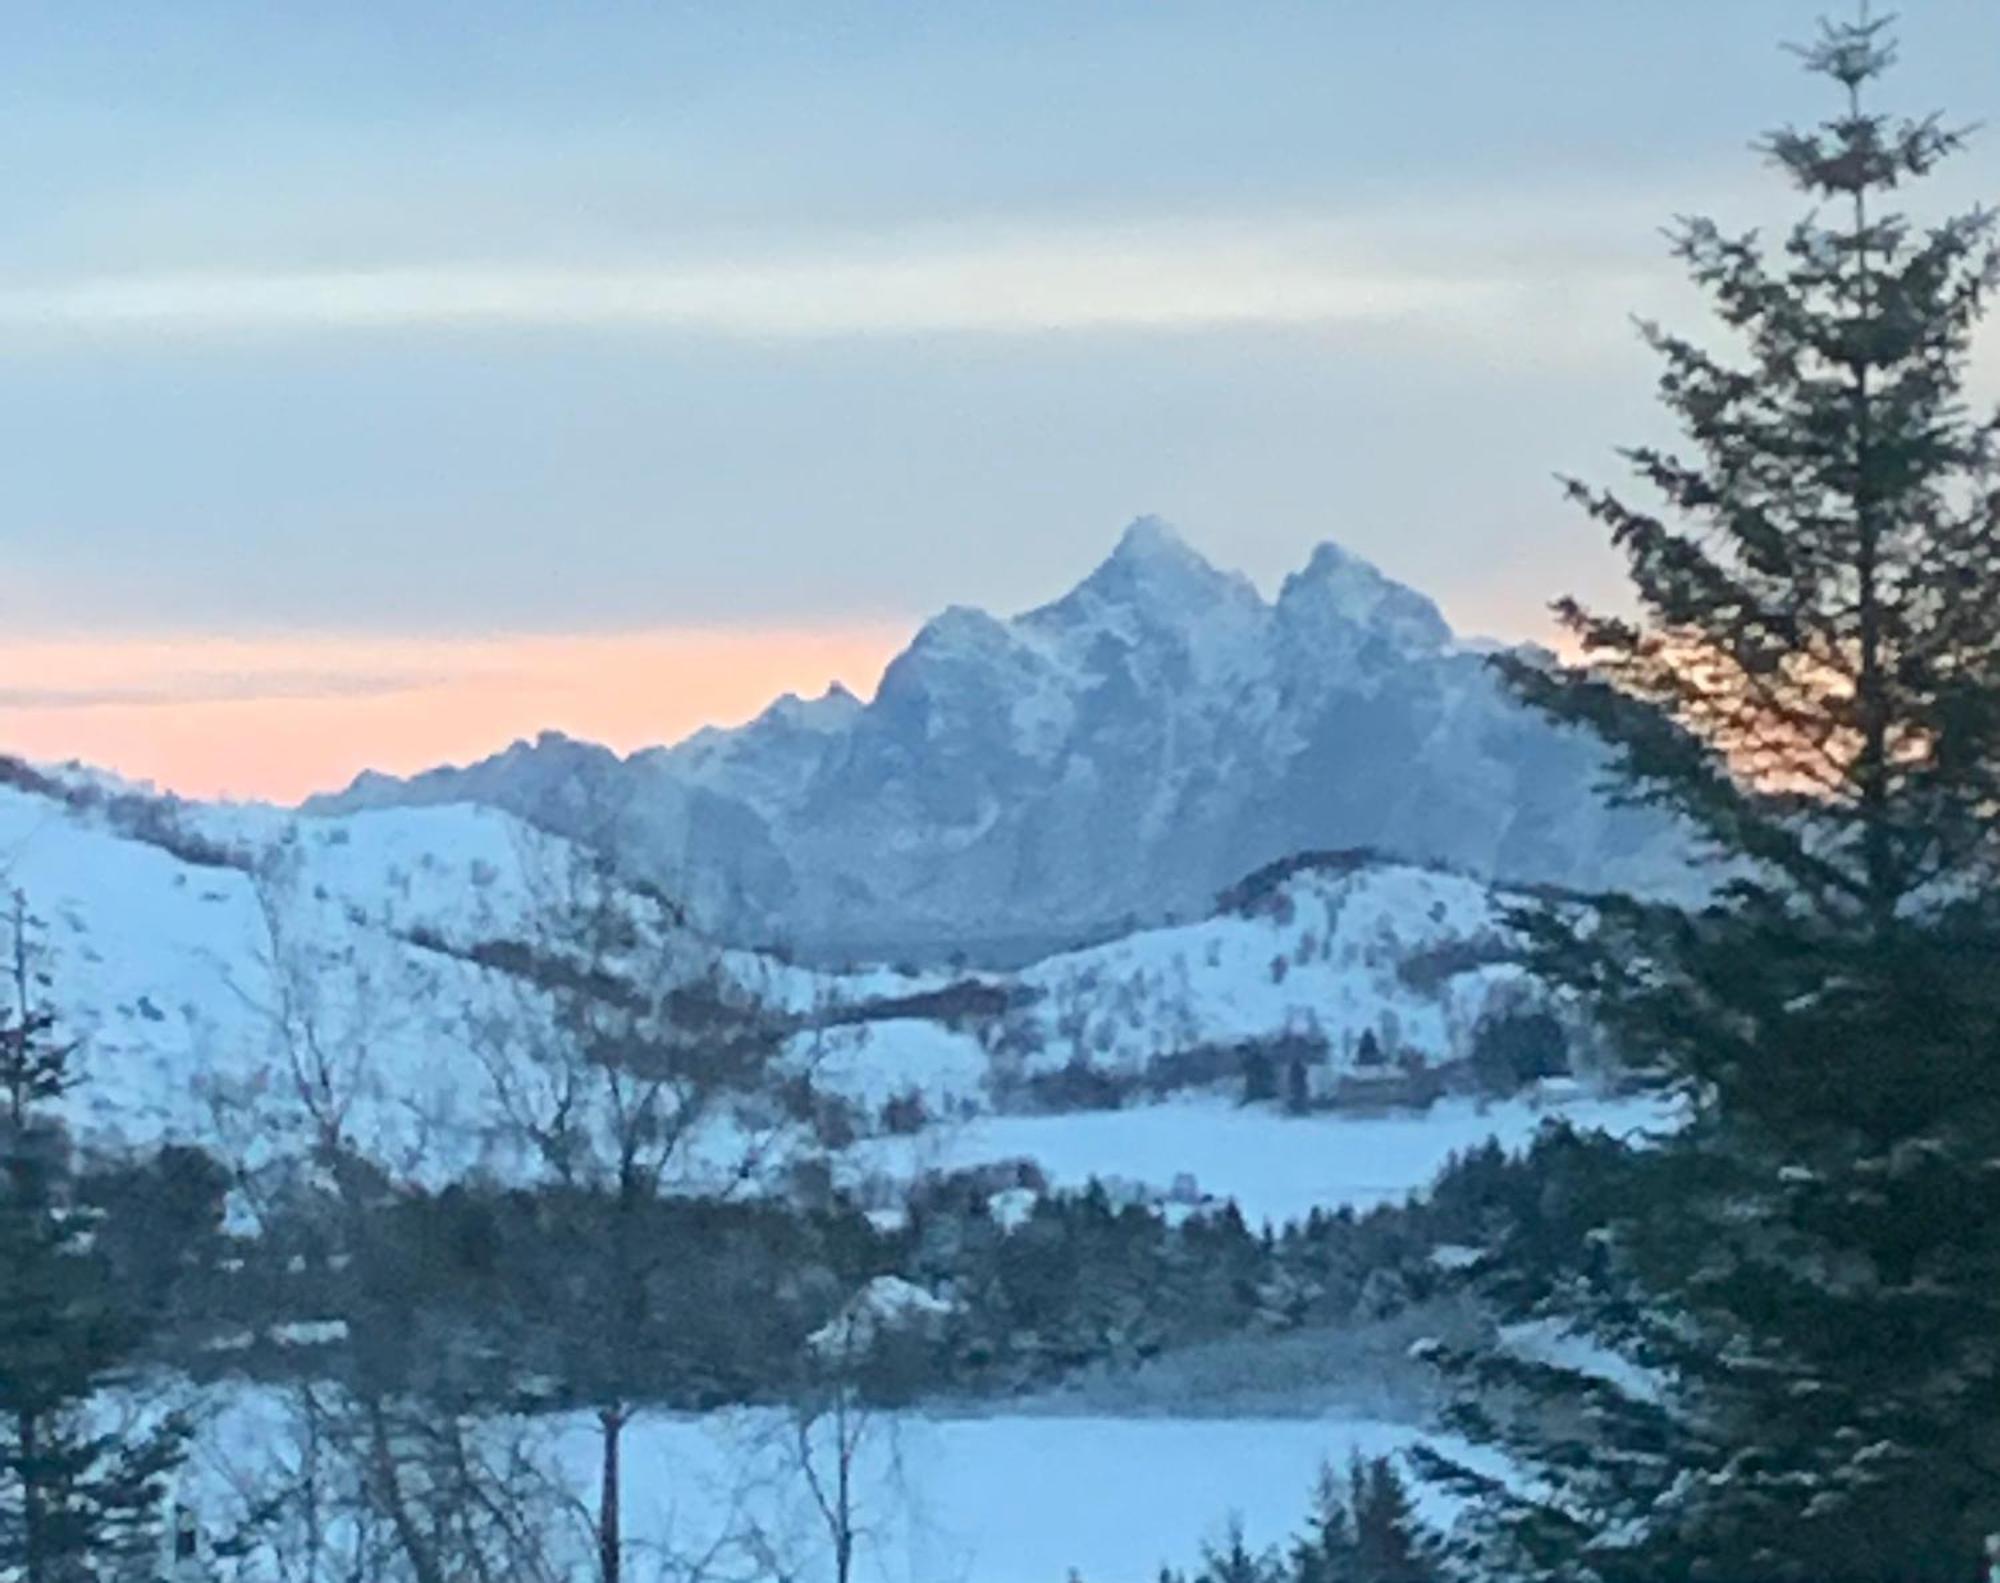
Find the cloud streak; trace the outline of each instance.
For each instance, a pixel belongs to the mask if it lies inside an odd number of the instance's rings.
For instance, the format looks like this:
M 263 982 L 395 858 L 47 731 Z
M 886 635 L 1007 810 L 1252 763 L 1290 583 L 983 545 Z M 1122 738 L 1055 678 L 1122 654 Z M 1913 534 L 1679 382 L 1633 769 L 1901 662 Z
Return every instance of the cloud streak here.
M 169 708 L 188 704 L 380 697 L 437 686 L 447 679 L 441 673 L 346 673 L 335 671 L 280 673 L 205 673 L 152 683 L 122 683 L 88 686 L 0 686 L 0 710 L 71 710 L 101 708 Z
M 747 720 L 785 690 L 816 694 L 834 679 L 867 693 L 908 632 L 902 623 L 776 628 L 673 628 L 605 635 L 505 635 L 460 639 L 386 639 L 374 636 L 306 635 L 254 639 L 190 635 L 120 640 L 0 638 L 0 675 L 29 679 L 0 690 L 0 750 L 47 762 L 77 758 L 190 795 L 294 800 L 343 785 L 364 767 L 407 773 L 447 760 L 473 759 L 549 727 L 626 750 L 677 740 L 703 725 Z
M 783 252 L 638 264 L 533 264 L 392 265 L 335 270 L 139 274 L 0 285 L 0 328 L 25 331 L 192 335 L 445 327 L 648 329 L 790 339 L 884 334 L 995 333 L 1387 322 L 1489 312 L 1507 295 L 1506 282 L 1422 272 L 1357 250 L 1324 224 L 1257 226 L 1129 226 L 1046 233 L 794 243 Z

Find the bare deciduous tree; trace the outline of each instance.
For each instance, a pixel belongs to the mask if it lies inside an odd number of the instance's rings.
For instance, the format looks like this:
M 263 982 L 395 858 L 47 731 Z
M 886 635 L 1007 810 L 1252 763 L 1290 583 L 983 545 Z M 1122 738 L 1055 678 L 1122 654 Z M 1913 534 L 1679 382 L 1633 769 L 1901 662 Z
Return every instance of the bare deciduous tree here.
M 564 1276 L 576 1310 L 564 1340 L 569 1372 L 593 1401 L 599 1427 L 599 1491 L 595 1522 L 600 1583 L 622 1583 L 625 1557 L 621 1454 L 657 1330 L 651 1310 L 670 1255 L 647 1230 L 648 1211 L 666 1191 L 727 1194 L 771 1164 L 786 1130 L 767 1104 L 784 1029 L 732 975 L 722 954 L 694 937 L 671 902 L 620 875 L 613 860 L 598 849 L 523 842 L 521 866 L 532 900 L 522 936 L 476 943 L 474 956 L 501 971 L 508 994 L 466 1015 L 466 1038 L 486 1071 L 496 1112 L 532 1164 L 567 1193 L 584 1220 Z
M 261 1399 L 277 1421 L 260 1425 L 249 1455 L 210 1448 L 206 1460 L 237 1508 L 220 1548 L 238 1556 L 240 1576 L 281 1583 L 503 1583 L 566 1583 L 561 1485 L 528 1428 L 499 1422 L 467 1392 L 448 1343 L 423 1356 L 396 1311 L 371 1291 L 370 1270 L 389 1264 L 380 1213 L 431 1165 L 425 1150 L 445 1144 L 443 1118 L 422 1115 L 408 1094 L 383 1107 L 396 1085 L 376 1066 L 402 1015 L 398 992 L 412 987 L 386 980 L 383 964 L 358 960 L 352 947 L 318 942 L 302 924 L 297 866 L 283 848 L 255 880 L 263 933 L 261 985 L 237 989 L 270 1034 L 270 1078 L 209 1095 L 217 1139 L 230 1157 L 238 1215 L 263 1232 L 307 1218 L 318 1227 L 326 1266 L 355 1276 L 332 1285 L 334 1311 L 324 1318 L 340 1342 L 326 1357 L 302 1364 L 288 1389 Z M 269 1142 L 303 1124 L 304 1149 L 289 1155 Z M 395 1114 L 395 1141 L 362 1125 Z M 393 1146 L 396 1167 L 377 1156 Z

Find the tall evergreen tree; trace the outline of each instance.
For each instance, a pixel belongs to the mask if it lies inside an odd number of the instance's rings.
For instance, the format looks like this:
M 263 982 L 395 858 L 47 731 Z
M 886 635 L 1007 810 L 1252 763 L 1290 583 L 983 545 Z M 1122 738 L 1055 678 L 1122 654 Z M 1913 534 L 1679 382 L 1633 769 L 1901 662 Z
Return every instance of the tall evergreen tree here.
M 2000 1529 L 2000 697 L 2000 420 L 1971 411 L 1964 390 L 1974 337 L 2000 268 L 1986 211 L 1917 227 L 1885 202 L 1961 145 L 1937 118 L 1897 121 L 1869 109 L 1865 93 L 1893 62 L 1889 34 L 1864 11 L 1800 52 L 1843 101 L 1823 126 L 1773 134 L 1766 152 L 1816 206 L 1776 248 L 1698 220 L 1679 227 L 1675 250 L 1714 305 L 1732 352 L 1647 327 L 1687 450 L 1625 453 L 1656 505 L 1572 484 L 1627 561 L 1638 612 L 1628 619 L 1557 606 L 1581 654 L 1576 663 L 1501 662 L 1526 701 L 1608 743 L 1624 795 L 1676 812 L 1723 861 L 1713 901 L 1693 910 L 1623 896 L 1523 917 L 1545 972 L 1583 997 L 1632 1060 L 1657 1067 L 1688 1103 L 1687 1127 L 1603 1180 L 1592 1234 L 1560 1282 L 1502 1316 L 1543 1319 L 1575 1334 L 1535 1359 L 1500 1349 L 1445 1359 L 1461 1378 L 1458 1427 L 1509 1449 L 1528 1478 L 1503 1484 L 1434 1457 L 1432 1469 L 1477 1496 L 1474 1552 L 1497 1576 L 1604 1580 L 1953 1579 L 1975 1576 L 1982 1534 Z
M 178 1458 L 181 1436 L 173 1423 L 133 1430 L 104 1411 L 103 1391 L 115 1382 L 138 1337 L 90 1243 L 89 1218 L 71 1198 L 69 1145 L 48 1107 L 70 1085 L 69 1048 L 57 1039 L 53 1019 L 36 1003 L 25 907 L 17 897 L 12 916 L 11 1005 L 0 1006 L 0 1303 L 0 1575 L 32 1583 L 96 1583 L 154 1576 L 159 1556 L 161 1499 L 165 1480 Z

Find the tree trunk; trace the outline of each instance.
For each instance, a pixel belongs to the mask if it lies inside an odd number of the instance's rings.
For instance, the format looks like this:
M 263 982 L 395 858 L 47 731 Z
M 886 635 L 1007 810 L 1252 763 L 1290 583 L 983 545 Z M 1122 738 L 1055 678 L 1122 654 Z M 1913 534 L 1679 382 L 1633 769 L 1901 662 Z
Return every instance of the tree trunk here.
M 384 1410 L 377 1399 L 367 1403 L 373 1471 L 381 1500 L 394 1533 L 418 1583 L 446 1583 L 444 1571 L 436 1555 L 408 1507 Z
M 620 1462 L 622 1433 L 628 1416 L 621 1407 L 607 1407 L 600 1411 L 602 1457 L 598 1525 L 600 1583 L 621 1583 L 622 1561 L 622 1521 L 620 1501 L 621 1479 Z
M 1882 525 L 1876 509 L 1873 403 L 1869 363 L 1858 358 L 1852 369 L 1856 443 L 1854 497 L 1857 532 L 1856 559 L 1860 654 L 1856 691 L 1862 735 L 1857 771 L 1860 793 L 1866 916 L 1878 942 L 1893 930 L 1903 887 L 1890 823 L 1891 727 L 1891 683 L 1885 667 L 1882 601 Z M 1869 216 L 1865 193 L 1857 188 L 1853 201 L 1853 233 L 1858 243 L 1855 261 L 1864 315 L 1873 312 L 1871 264 L 1867 240 Z M 1859 83 L 1849 84 L 1850 115 L 1858 120 L 1862 114 Z
M 835 1539 L 836 1583 L 849 1583 L 854 1545 L 850 1483 L 850 1467 L 847 1453 L 843 1448 L 838 1475 L 839 1485 L 838 1508 Z
M 854 1460 L 858 1447 L 858 1435 L 851 1432 L 848 1387 L 844 1384 L 839 1397 L 836 1417 L 837 1491 L 836 1522 L 836 1583 L 849 1583 L 855 1542 L 852 1482 Z

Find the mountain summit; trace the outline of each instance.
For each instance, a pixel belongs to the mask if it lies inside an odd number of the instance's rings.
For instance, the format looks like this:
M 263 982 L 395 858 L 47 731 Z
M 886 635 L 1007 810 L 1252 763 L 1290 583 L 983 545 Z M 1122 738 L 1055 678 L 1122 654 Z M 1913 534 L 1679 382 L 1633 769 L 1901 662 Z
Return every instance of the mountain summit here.
M 1172 527 L 1155 516 L 1137 518 L 1124 531 L 1110 556 L 1079 586 L 1077 593 L 1109 600 L 1196 613 L 1217 600 L 1256 596 L 1253 586 L 1240 575 L 1221 572 L 1184 541 Z
M 557 737 L 405 782 L 370 775 L 316 809 L 467 800 L 498 805 L 567 835 L 609 843 L 649 878 L 674 890 L 709 927 L 744 942 L 784 941 L 818 956 L 1015 956 L 1142 922 L 1201 913 L 1220 890 L 1258 866 L 1305 849 L 1367 846 L 1500 879 L 1603 885 L 1662 872 L 1663 834 L 1649 818 L 1600 806 L 1592 749 L 1513 705 L 1428 599 L 1329 542 L 1268 601 L 1242 576 L 1216 568 L 1155 517 L 1128 526 L 1110 556 L 1062 598 L 1010 619 L 955 606 L 923 625 L 866 704 L 839 689 L 816 701 L 783 698 L 752 723 L 623 758 Z

